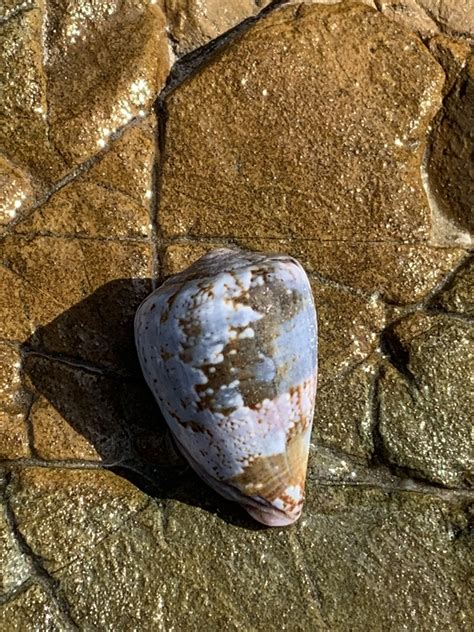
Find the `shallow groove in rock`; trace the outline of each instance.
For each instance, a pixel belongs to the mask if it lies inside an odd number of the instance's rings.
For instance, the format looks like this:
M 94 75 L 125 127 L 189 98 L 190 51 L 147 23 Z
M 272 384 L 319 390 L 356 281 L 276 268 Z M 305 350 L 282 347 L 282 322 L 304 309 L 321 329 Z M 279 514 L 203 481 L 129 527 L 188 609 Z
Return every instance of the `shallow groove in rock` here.
M 72 615 L 70 607 L 60 586 L 59 581 L 52 577 L 45 568 L 41 559 L 31 548 L 18 527 L 15 516 L 10 503 L 10 493 L 11 479 L 8 480 L 4 498 L 5 514 L 7 523 L 21 551 L 31 562 L 36 580 L 55 603 L 63 619 L 65 626 L 71 630 L 80 630 Z
M 136 116 L 109 136 L 109 141 L 106 146 L 83 162 L 73 168 L 62 178 L 53 184 L 49 191 L 42 196 L 37 202 L 19 214 L 7 225 L 4 232 L 0 237 L 0 241 L 6 237 L 14 233 L 14 228 L 20 224 L 49 201 L 53 195 L 74 181 L 79 177 L 87 172 L 104 157 L 114 143 L 119 140 L 127 130 L 134 127 L 144 121 L 146 117 Z
M 99 242 L 144 244 L 148 243 L 148 239 L 146 236 L 140 237 L 142 236 L 121 236 L 113 237 L 101 235 L 97 235 L 93 236 L 84 234 L 57 233 L 53 231 L 34 231 L 22 232 L 18 230 L 14 234 L 15 236 L 33 239 L 40 237 L 59 239 L 67 241 L 72 241 L 76 242 L 81 241 L 86 241 Z
M 97 374 L 102 376 L 111 377 L 120 380 L 126 379 L 132 381 L 142 381 L 141 375 L 103 365 L 93 364 L 84 359 L 33 347 L 23 345 L 21 351 L 24 359 L 30 356 L 35 356 L 67 365 L 87 373 Z
M 5 606 L 12 602 L 19 596 L 27 590 L 33 585 L 34 585 L 35 581 L 32 577 L 30 577 L 10 591 L 6 593 L 0 595 L 0 606 Z
M 400 339 L 395 332 L 393 325 L 390 325 L 383 330 L 380 336 L 380 345 L 381 351 L 388 361 L 401 375 L 405 379 L 413 398 L 419 389 L 414 375 L 411 371 L 409 367 L 410 356 L 409 351 L 402 343 Z

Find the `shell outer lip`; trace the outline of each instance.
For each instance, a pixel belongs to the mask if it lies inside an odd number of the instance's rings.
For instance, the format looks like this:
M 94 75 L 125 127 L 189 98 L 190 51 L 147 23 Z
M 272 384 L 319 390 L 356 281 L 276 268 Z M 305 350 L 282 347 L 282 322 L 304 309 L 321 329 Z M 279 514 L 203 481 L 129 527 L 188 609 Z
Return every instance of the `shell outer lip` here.
M 276 507 L 262 497 L 258 496 L 246 496 L 235 486 L 223 481 L 222 482 L 212 479 L 205 474 L 194 459 L 190 453 L 176 437 L 173 437 L 177 447 L 197 475 L 211 488 L 225 498 L 239 504 L 258 522 L 266 526 L 277 527 L 288 526 L 294 523 L 300 518 L 302 506 L 298 513 L 292 515 Z

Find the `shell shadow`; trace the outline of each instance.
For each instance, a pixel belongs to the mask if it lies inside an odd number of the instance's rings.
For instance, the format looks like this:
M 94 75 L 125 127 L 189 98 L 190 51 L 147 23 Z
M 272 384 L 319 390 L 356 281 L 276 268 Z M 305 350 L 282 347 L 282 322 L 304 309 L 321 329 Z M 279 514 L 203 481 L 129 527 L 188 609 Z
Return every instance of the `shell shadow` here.
M 37 329 L 34 334 L 21 344 L 23 387 L 39 399 L 36 406 L 41 405 L 52 423 L 62 424 L 64 419 L 78 435 L 86 439 L 84 450 L 94 449 L 105 468 L 128 480 L 147 494 L 159 499 L 172 498 L 215 514 L 226 522 L 251 530 L 262 529 L 240 507 L 222 498 L 201 481 L 175 450 L 165 421 L 141 374 L 134 342 L 133 322 L 135 311 L 141 302 L 151 291 L 151 281 L 147 279 L 118 279 L 105 284 L 86 298 L 65 311 L 48 324 Z M 34 440 L 33 455 L 45 459 L 44 449 Z M 63 452 L 60 458 L 91 458 L 89 454 L 73 453 L 69 457 Z M 48 402 L 60 414 L 59 418 L 48 410 Z

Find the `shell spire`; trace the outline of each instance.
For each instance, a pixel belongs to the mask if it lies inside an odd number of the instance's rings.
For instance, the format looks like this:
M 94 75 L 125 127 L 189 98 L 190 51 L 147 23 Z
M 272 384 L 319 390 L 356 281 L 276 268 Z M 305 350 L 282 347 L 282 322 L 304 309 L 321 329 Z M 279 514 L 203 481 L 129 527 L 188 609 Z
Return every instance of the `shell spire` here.
M 284 526 L 294 523 L 301 514 L 304 498 L 304 489 L 317 382 L 317 320 L 310 284 L 302 266 L 292 257 L 235 250 L 219 249 L 208 253 L 182 272 L 172 277 L 145 299 L 137 311 L 135 322 L 136 345 L 144 376 L 158 403 L 182 454 L 201 478 L 224 497 L 239 503 L 258 521 L 268 526 Z

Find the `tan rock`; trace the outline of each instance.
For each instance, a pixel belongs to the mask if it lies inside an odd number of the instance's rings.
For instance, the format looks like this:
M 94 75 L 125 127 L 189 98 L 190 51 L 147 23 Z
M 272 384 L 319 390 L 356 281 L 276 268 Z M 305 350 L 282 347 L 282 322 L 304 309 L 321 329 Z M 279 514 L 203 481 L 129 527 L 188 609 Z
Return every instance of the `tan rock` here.
M 469 619 L 469 592 L 466 581 L 469 568 L 468 514 L 462 502 L 423 494 L 400 493 L 371 489 L 313 487 L 308 510 L 296 530 L 253 530 L 234 517 L 233 524 L 226 524 L 227 507 L 221 507 L 218 515 L 182 502 L 168 501 L 163 520 L 161 507 L 154 504 L 129 519 L 126 527 L 111 534 L 56 574 L 71 604 L 74 618 L 85 629 L 122 629 L 127 626 L 140 627 L 145 617 L 154 630 L 222 628 L 226 630 L 273 629 L 276 619 L 284 629 L 366 631 L 368 616 L 374 630 L 410 628 L 414 624 L 462 628 Z M 194 504 L 206 502 L 195 497 Z M 88 590 L 77 590 L 86 584 Z M 188 492 L 196 493 L 195 485 Z
M 220 0 L 162 0 L 162 5 L 168 20 L 168 26 L 176 54 L 181 55 L 201 46 L 221 35 L 247 18 L 256 15 L 261 8 L 269 3 L 269 0 L 261 0 L 256 2 L 252 0 L 228 0 L 224 3 Z
M 34 199 L 30 180 L 26 174 L 20 170 L 14 167 L 7 161 L 0 156 L 0 190 L 2 193 L 0 199 L 0 224 L 6 225 L 16 217 L 18 212 L 22 207 L 31 205 Z
M 129 463 L 133 457 L 133 444 L 138 443 L 145 430 L 151 444 L 160 430 L 160 421 L 152 397 L 145 384 L 132 377 L 124 377 L 94 368 L 86 369 L 78 359 L 77 364 L 40 356 L 31 351 L 26 358 L 23 371 L 25 380 L 39 397 L 38 403 L 32 408 L 31 417 L 33 444 L 38 457 L 50 460 L 70 459 L 89 460 L 104 460 L 108 465 Z M 134 356 L 127 364 L 119 365 L 123 371 L 134 368 Z M 155 459 L 155 465 L 159 465 L 159 459 Z
M 432 37 L 429 41 L 429 49 L 443 68 L 446 78 L 443 90 L 443 96 L 446 97 L 453 87 L 456 80 L 466 64 L 471 52 L 471 47 L 467 41 L 454 40 L 442 34 L 439 34 Z
M 32 338 L 23 341 L 26 347 L 41 347 L 43 351 L 60 353 L 114 366 L 121 363 L 124 357 L 134 353 L 133 332 L 132 323 L 135 310 L 150 288 L 147 280 L 151 272 L 151 255 L 149 244 L 95 240 L 73 240 L 65 238 L 43 237 L 16 237 L 8 237 L 4 243 L 4 253 L 9 266 L 24 282 L 23 304 L 36 330 Z
M 95 470 L 82 470 L 31 468 L 21 472 L 15 487 L 11 502 L 19 529 L 32 549 L 42 558 L 47 569 L 52 571 L 83 557 L 87 550 L 94 547 L 99 541 L 123 527 L 130 518 L 148 504 L 148 498 L 129 483 L 107 471 Z
M 21 593 L 13 600 L 2 606 L 0 610 L 0 628 L 7 630 L 26 630 L 35 628 L 55 632 L 63 632 L 67 627 L 69 622 L 65 621 L 57 603 L 47 594 L 43 588 L 36 584 L 34 584 Z
M 10 19 L 15 15 L 21 13 L 30 9 L 35 5 L 35 0 L 4 0 L 0 8 L 0 20 L 5 22 Z
M 69 236 L 145 238 L 149 236 L 151 190 L 155 145 L 154 130 L 151 121 L 147 121 L 126 130 L 121 138 L 112 144 L 108 152 L 103 155 L 94 166 L 52 195 L 49 200 L 17 225 L 15 231 L 24 234 L 36 233 Z
M 432 199 L 437 223 L 435 237 L 439 243 L 472 243 L 472 234 L 474 230 L 474 163 L 472 159 L 474 148 L 474 55 L 471 55 L 462 71 L 458 76 L 454 87 L 444 102 L 443 111 L 433 132 L 427 169 L 427 186 Z
M 300 239 L 274 241 L 266 240 L 247 240 L 243 241 L 258 249 L 287 252 L 298 258 L 303 264 L 308 272 L 327 281 L 334 282 L 362 293 L 368 298 L 380 299 L 390 303 L 402 304 L 421 302 L 466 255 L 465 250 L 458 248 L 436 248 L 421 244 L 413 245 L 398 243 L 348 243 L 337 241 L 329 243 Z
M 455 37 L 474 38 L 474 6 L 470 0 L 378 0 L 377 4 L 379 9 L 388 17 L 400 22 L 409 28 L 419 31 L 423 35 L 432 35 L 440 31 Z
M 13 197 L 20 200 L 32 190 L 36 196 L 41 196 L 52 184 L 66 173 L 66 167 L 49 134 L 46 78 L 44 66 L 44 53 L 42 46 L 44 4 L 41 0 L 35 8 L 15 15 L 3 26 L 0 41 L 0 57 L 3 66 L 2 74 L 5 79 L 4 92 L 0 106 L 0 110 L 4 122 L 0 135 L 0 153 L 11 166 L 10 183 L 6 183 L 6 189 L 15 191 Z M 18 173 L 22 173 L 21 184 L 18 180 Z M 9 192 L 8 199 L 13 196 Z
M 307 512 L 298 530 L 298 538 L 303 551 L 309 582 L 317 587 L 324 620 L 329 630 L 366 631 L 369 619 L 371 630 L 447 627 L 462 630 L 470 619 L 469 589 L 465 584 L 468 575 L 469 541 L 469 512 L 466 501 L 407 492 L 390 492 L 374 489 L 360 489 L 347 487 L 323 489 L 315 485 L 307 502 Z
M 164 84 L 170 65 L 164 17 L 158 6 L 144 1 L 120 3 L 113 1 L 102 3 L 87 2 L 77 6 L 68 6 L 55 2 L 46 5 L 40 0 L 33 10 L 13 10 L 11 18 L 3 28 L 0 53 L 5 66 L 6 88 L 1 108 L 5 121 L 0 139 L 0 152 L 13 168 L 6 186 L 9 193 L 5 204 L 13 200 L 14 210 L 26 209 L 30 190 L 39 201 L 74 168 L 90 159 L 108 145 L 115 132 L 133 119 L 149 113 L 153 102 Z M 21 184 L 17 181 L 19 171 L 22 175 Z M 16 201 L 21 202 L 21 207 L 15 208 Z M 12 211 L 8 205 L 7 218 Z
M 51 384 L 48 393 L 61 410 L 57 410 L 45 397 L 41 396 L 38 402 L 34 405 L 30 415 L 34 442 L 34 449 L 37 456 L 46 460 L 76 459 L 91 460 L 100 460 L 101 455 L 93 445 L 99 446 L 101 438 L 98 431 L 93 438 L 91 433 L 87 433 L 85 424 L 77 425 L 77 429 L 65 419 L 73 420 L 79 418 L 77 412 L 72 416 L 73 409 L 67 411 L 65 406 L 66 392 L 58 386 L 55 391 L 62 391 L 63 397 L 60 404 L 58 398 L 54 396 L 53 390 L 54 386 Z M 84 394 L 77 387 L 68 394 L 70 401 L 73 397 L 82 396 L 83 400 L 78 408 L 83 411 L 85 407 Z M 117 432 L 116 420 L 111 419 L 111 424 L 107 429 L 106 440 L 111 441 L 111 437 Z M 31 373 L 29 377 L 32 381 L 34 369 L 31 363 L 27 362 L 27 370 Z M 55 372 L 50 370 L 51 381 L 56 377 Z M 69 386 L 74 386 L 71 380 L 63 380 Z M 66 378 L 71 376 L 71 371 L 65 370 Z M 94 393 L 94 389 L 89 385 L 88 393 Z M 104 396 L 102 388 L 96 395 Z M 101 415 L 100 410 L 96 409 L 94 415 Z M 48 365 L 43 362 L 43 368 Z M 81 382 L 87 382 L 87 378 Z
M 70 166 L 84 161 L 107 144 L 112 134 L 136 116 L 149 112 L 152 104 L 164 84 L 170 65 L 164 18 L 158 6 L 143 1 L 135 2 L 131 0 L 124 3 L 112 0 L 98 4 L 91 1 L 65 9 L 61 3 L 52 3 L 48 17 L 50 26 L 47 33 L 48 58 L 45 70 L 48 76 L 49 116 L 54 142 Z
M 27 310 L 25 307 L 25 300 L 26 296 L 31 290 L 23 279 L 5 266 L 0 266 L 0 284 L 2 288 L 8 288 L 8 292 L 4 291 L 0 293 L 0 334 L 2 338 L 19 342 L 25 340 L 27 336 L 33 333 L 34 328 Z
M 433 302 L 433 307 L 446 311 L 469 316 L 474 316 L 474 299 L 472 290 L 474 286 L 474 260 L 469 258 L 453 278 L 452 280 L 440 295 L 435 298 Z
M 26 581 L 30 575 L 32 570 L 31 565 L 29 561 L 21 550 L 11 530 L 6 514 L 4 506 L 0 504 L 0 598 L 16 588 Z
M 371 436 L 373 420 L 373 384 L 376 365 L 373 358 L 369 358 L 353 369 L 333 378 L 322 382 L 319 386 L 314 421 L 313 441 L 315 445 L 314 464 L 315 468 L 320 446 L 337 449 L 340 453 L 353 456 L 367 461 L 373 451 L 373 445 Z M 322 470 L 327 477 L 333 474 L 331 465 Z M 346 462 L 343 472 L 347 479 L 351 473 Z
M 451 487 L 471 483 L 474 479 L 474 463 L 472 459 L 472 443 L 468 432 L 472 425 L 473 396 L 469 388 L 469 381 L 474 369 L 472 352 L 474 341 L 472 329 L 467 322 L 442 315 L 430 317 L 419 314 L 403 320 L 392 330 L 397 340 L 392 357 L 393 365 L 386 368 L 380 384 L 380 413 L 379 430 L 385 456 L 393 463 L 408 468 L 423 477 Z
M 20 354 L 17 349 L 9 344 L 3 343 L 0 346 L 0 459 L 14 459 L 29 456 L 29 445 L 26 421 L 31 401 L 31 397 L 22 386 Z
M 160 225 L 166 237 L 300 237 L 349 242 L 368 241 L 427 241 L 430 231 L 430 216 L 419 172 L 427 127 L 439 105 L 444 73 L 418 39 L 384 17 L 360 5 L 287 7 L 271 13 L 229 46 L 170 96 L 159 215 Z

